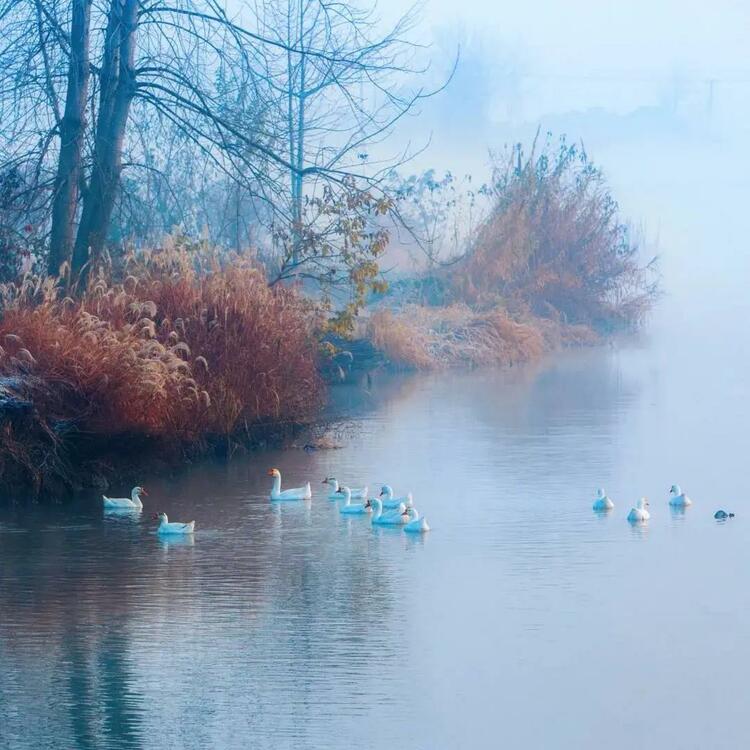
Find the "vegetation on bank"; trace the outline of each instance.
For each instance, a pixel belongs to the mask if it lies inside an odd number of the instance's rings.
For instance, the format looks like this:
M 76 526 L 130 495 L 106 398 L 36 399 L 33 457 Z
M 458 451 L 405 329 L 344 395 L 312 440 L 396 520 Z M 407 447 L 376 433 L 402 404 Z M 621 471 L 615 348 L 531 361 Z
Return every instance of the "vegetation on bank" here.
M 394 368 L 406 370 L 428 370 L 449 367 L 505 367 L 533 360 L 550 350 L 565 346 L 593 344 L 599 339 L 588 326 L 562 325 L 550 319 L 526 317 L 522 320 L 515 320 L 503 307 L 495 306 L 481 311 L 461 302 L 445 306 L 406 305 L 395 312 L 387 309 L 378 310 L 367 321 L 365 334 L 386 357 Z
M 507 365 L 537 357 L 543 352 L 563 346 L 591 344 L 614 332 L 638 330 L 659 292 L 654 260 L 642 265 L 640 249 L 629 226 L 622 220 L 618 206 L 603 175 L 582 148 L 562 140 L 556 143 L 549 140 L 525 158 L 519 145 L 497 160 L 491 183 L 467 194 L 475 212 L 479 196 L 486 202 L 486 212 L 464 241 L 461 252 L 442 263 L 435 259 L 427 272 L 401 286 L 401 305 L 386 297 L 381 308 L 370 317 L 364 331 L 396 367 L 407 369 L 429 369 L 446 366 Z M 446 234 L 455 223 L 456 206 L 463 207 L 452 180 L 445 178 L 429 182 L 413 179 L 405 184 L 418 186 L 419 212 L 433 235 Z M 425 204 L 432 206 L 429 215 L 424 212 Z
M 322 402 L 323 388 L 317 365 L 316 316 L 310 302 L 289 287 L 269 286 L 262 271 L 239 258 L 221 260 L 216 256 L 179 249 L 133 255 L 125 265 L 123 279 L 115 283 L 102 268 L 79 297 L 64 296 L 52 280 L 27 278 L 4 289 L 0 336 L 0 483 L 44 492 L 77 485 L 107 471 L 107 462 L 134 451 L 177 455 L 218 444 L 224 447 L 231 438 L 251 440 L 263 426 L 274 429 L 311 420 Z
M 0 485 L 54 494 L 105 477 L 126 458 L 153 455 L 176 458 L 284 433 L 315 420 L 324 399 L 324 377 L 341 377 L 354 364 L 347 338 L 363 337 L 396 369 L 430 369 L 447 366 L 504 366 L 531 360 L 558 346 L 590 344 L 613 330 L 638 328 L 657 292 L 651 269 L 639 265 L 637 249 L 602 176 L 582 152 L 563 143 L 557 152 L 547 148 L 523 161 L 518 150 L 484 191 L 490 207 L 461 255 L 410 278 L 412 287 L 430 292 L 417 301 L 375 283 L 378 265 L 368 259 L 366 279 L 358 265 L 350 268 L 350 301 L 333 305 L 329 294 L 270 277 L 257 255 L 228 253 L 173 239 L 159 250 L 131 252 L 114 263 L 100 264 L 89 273 L 84 290 L 56 278 L 27 274 L 3 287 L 0 299 Z M 377 226 L 371 235 L 359 221 L 337 231 L 387 242 L 387 230 Z M 368 287 L 381 295 L 356 319 Z

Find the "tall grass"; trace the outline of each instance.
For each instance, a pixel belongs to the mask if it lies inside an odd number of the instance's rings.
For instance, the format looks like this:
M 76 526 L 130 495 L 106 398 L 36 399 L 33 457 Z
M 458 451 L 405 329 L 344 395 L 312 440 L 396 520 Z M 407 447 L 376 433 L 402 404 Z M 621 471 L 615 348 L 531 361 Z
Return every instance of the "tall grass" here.
M 61 297 L 53 284 L 28 278 L 17 285 L 5 287 L 0 322 L 0 400 L 31 404 L 23 421 L 13 420 L 0 410 L 1 481 L 20 471 L 38 484 L 42 476 L 55 473 L 70 481 L 68 457 L 80 448 L 83 437 L 131 437 L 176 446 L 253 431 L 257 426 L 309 420 L 321 403 L 322 385 L 317 370 L 313 310 L 292 288 L 268 287 L 262 272 L 238 258 L 222 265 L 216 256 L 165 249 L 128 258 L 123 279 L 116 283 L 100 268 L 79 298 Z
M 450 283 L 455 297 L 470 304 L 484 306 L 501 304 L 515 313 L 528 313 L 569 323 L 589 325 L 600 330 L 638 326 L 653 302 L 657 289 L 651 265 L 643 266 L 639 260 L 639 248 L 629 228 L 620 218 L 618 206 L 601 171 L 593 165 L 585 151 L 562 140 L 556 148 L 548 142 L 538 152 L 536 144 L 525 161 L 519 150 L 511 151 L 496 167 L 491 191 L 492 207 L 466 256 L 451 270 Z
M 366 334 L 395 367 L 405 369 L 432 369 L 459 365 L 473 367 L 494 365 L 505 366 L 537 358 L 547 347 L 542 332 L 538 327 L 514 321 L 500 308 L 477 312 L 463 303 L 442 307 L 426 307 L 410 305 L 397 312 L 378 310 L 368 321 Z

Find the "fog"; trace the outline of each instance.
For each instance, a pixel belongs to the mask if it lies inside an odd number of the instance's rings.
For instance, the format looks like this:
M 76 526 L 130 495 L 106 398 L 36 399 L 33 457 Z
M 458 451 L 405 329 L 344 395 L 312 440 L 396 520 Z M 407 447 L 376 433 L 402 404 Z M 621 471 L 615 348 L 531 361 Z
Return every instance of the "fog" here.
M 519 141 L 528 147 L 538 131 L 582 142 L 590 156 L 605 172 L 624 214 L 642 233 L 645 255 L 659 255 L 665 297 L 656 311 L 650 333 L 658 333 L 667 320 L 683 321 L 687 305 L 699 320 L 723 320 L 742 303 L 748 268 L 743 218 L 750 194 L 747 172 L 750 126 L 750 66 L 745 33 L 750 24 L 750 6 L 741 2 L 720 2 L 689 6 L 680 2 L 593 3 L 580 0 L 563 4 L 547 0 L 536 4 L 432 1 L 422 5 L 422 21 L 418 29 L 435 82 L 445 79 L 458 53 L 458 65 L 447 89 L 424 104 L 420 115 L 404 124 L 399 136 L 416 151 L 425 147 L 403 170 L 431 168 L 487 179 L 491 161 L 489 152 Z M 401 4 L 391 0 L 380 5 L 385 20 L 403 11 Z

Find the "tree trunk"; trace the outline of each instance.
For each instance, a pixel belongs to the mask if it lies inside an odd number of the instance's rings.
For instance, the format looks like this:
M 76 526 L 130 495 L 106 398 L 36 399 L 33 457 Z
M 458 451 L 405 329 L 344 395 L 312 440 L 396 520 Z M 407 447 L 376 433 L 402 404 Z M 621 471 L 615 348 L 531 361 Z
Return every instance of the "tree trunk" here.
M 292 264 L 297 265 L 300 260 L 302 249 L 303 217 L 303 187 L 302 170 L 304 163 L 306 60 L 304 45 L 305 20 L 304 16 L 305 4 L 300 1 L 298 22 L 299 26 L 292 35 L 292 9 L 287 10 L 287 36 L 289 48 L 287 52 L 288 124 L 290 175 L 292 254 Z M 299 60 L 297 68 L 292 64 L 292 47 L 296 47 L 299 52 Z
M 85 198 L 73 254 L 73 273 L 81 285 L 85 283 L 89 262 L 98 258 L 104 247 L 119 184 L 124 138 L 130 107 L 135 91 L 134 59 L 139 0 L 111 0 L 104 45 L 104 57 L 100 79 L 100 106 L 97 121 L 91 179 Z
M 60 123 L 60 149 L 54 191 L 48 271 L 51 275 L 58 275 L 63 264 L 71 261 L 75 220 L 78 202 L 78 185 L 81 174 L 81 163 L 82 145 L 85 126 L 85 113 L 89 76 L 89 39 L 91 0 L 73 0 L 70 42 L 70 57 L 64 115 Z

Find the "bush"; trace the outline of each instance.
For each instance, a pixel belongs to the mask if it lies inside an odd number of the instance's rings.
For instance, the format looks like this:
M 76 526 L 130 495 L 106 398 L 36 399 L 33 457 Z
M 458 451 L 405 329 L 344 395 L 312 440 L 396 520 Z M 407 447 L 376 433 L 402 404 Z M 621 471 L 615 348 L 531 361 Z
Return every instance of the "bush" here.
M 278 285 L 270 288 L 262 271 L 240 257 L 229 257 L 222 265 L 218 255 L 178 249 L 136 254 L 128 259 L 124 268 L 128 274 L 121 285 L 108 287 L 105 278 L 91 285 L 83 301 L 86 307 L 115 326 L 127 326 L 141 315 L 146 317 L 147 334 L 186 361 L 203 406 L 197 415 L 185 412 L 191 422 L 197 417 L 202 432 L 232 434 L 240 427 L 258 422 L 306 420 L 320 403 L 322 386 L 317 372 L 314 328 L 318 321 L 313 306 L 293 289 Z
M 638 265 L 638 248 L 628 228 L 620 219 L 617 205 L 600 170 L 593 165 L 583 149 L 569 145 L 562 139 L 555 150 L 548 141 L 539 154 L 534 148 L 524 163 L 519 146 L 496 166 L 491 193 L 493 205 L 467 255 L 451 271 L 451 284 L 455 297 L 474 305 L 504 304 L 513 312 L 530 313 L 574 324 L 587 324 L 599 329 L 638 326 L 655 298 L 656 286 L 650 267 Z

